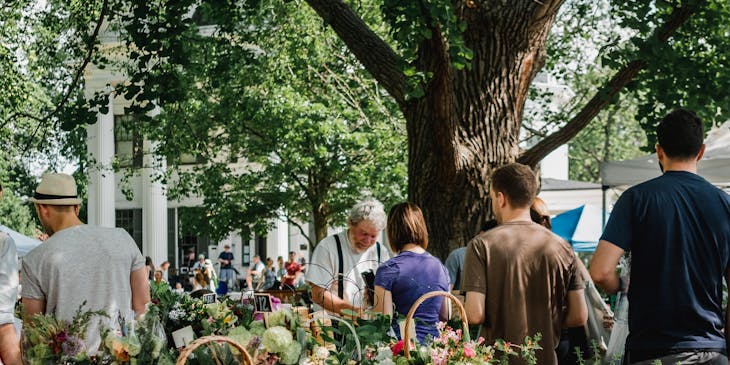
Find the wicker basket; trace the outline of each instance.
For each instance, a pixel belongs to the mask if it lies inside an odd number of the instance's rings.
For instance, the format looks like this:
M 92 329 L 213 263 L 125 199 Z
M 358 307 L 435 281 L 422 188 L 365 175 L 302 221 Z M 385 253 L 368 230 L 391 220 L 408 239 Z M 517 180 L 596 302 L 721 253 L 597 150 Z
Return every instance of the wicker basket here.
M 411 326 L 410 325 L 417 308 L 425 301 L 431 298 L 439 296 L 445 297 L 452 300 L 452 303 L 456 303 L 462 321 L 463 335 L 466 340 L 469 340 L 469 328 L 466 313 L 464 307 L 458 299 L 458 298 L 450 293 L 443 291 L 433 291 L 425 294 L 418 298 L 409 311 L 405 323 L 405 329 L 402 337 L 404 340 L 404 355 L 406 359 L 410 359 L 410 340 L 411 335 L 410 330 Z
M 222 336 L 204 336 L 190 343 L 186 348 L 181 351 L 175 365 L 185 365 L 189 356 L 198 348 L 209 343 L 219 343 L 226 342 L 235 348 L 240 352 L 241 364 L 248 365 L 252 365 L 254 364 L 252 359 L 244 347 L 232 339 Z

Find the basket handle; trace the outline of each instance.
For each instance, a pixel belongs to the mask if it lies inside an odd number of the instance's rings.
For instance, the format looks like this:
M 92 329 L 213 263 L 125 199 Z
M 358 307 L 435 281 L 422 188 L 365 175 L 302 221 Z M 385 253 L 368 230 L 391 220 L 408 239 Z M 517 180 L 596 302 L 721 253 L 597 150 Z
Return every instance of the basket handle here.
M 216 336 L 212 335 L 202 337 L 192 342 L 181 351 L 175 365 L 185 365 L 189 356 L 197 348 L 209 343 L 216 343 L 225 342 L 237 349 L 241 355 L 241 364 L 248 365 L 252 365 L 254 364 L 252 359 L 243 346 L 237 342 L 229 338 L 222 336 Z
M 443 291 L 432 291 L 425 294 L 418 298 L 409 311 L 405 321 L 405 329 L 402 337 L 404 341 L 404 355 L 406 359 L 410 359 L 410 340 L 411 335 L 410 330 L 410 324 L 417 309 L 423 302 L 431 298 L 439 296 L 445 297 L 455 302 L 460 313 L 462 321 L 462 332 L 464 337 L 468 342 L 469 338 L 469 330 L 466 312 L 462 303 L 453 294 Z

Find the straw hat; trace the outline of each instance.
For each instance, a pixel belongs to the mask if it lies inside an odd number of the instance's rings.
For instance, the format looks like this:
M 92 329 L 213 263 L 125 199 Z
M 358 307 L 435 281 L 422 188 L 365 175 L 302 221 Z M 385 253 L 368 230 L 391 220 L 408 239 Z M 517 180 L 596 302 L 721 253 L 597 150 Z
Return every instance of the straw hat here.
M 33 197 L 29 199 L 32 203 L 51 205 L 80 205 L 82 201 L 78 197 L 76 184 L 74 178 L 68 174 L 56 173 L 45 173 L 40 183 L 35 192 Z

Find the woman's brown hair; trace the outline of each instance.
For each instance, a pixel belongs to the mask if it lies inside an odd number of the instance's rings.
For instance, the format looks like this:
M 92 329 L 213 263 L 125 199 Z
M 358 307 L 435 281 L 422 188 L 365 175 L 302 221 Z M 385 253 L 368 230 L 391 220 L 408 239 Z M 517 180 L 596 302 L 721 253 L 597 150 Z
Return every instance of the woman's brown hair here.
M 530 212 L 531 218 L 534 222 L 539 224 L 551 230 L 551 220 L 550 215 L 545 202 L 540 198 L 536 197 L 532 204 L 530 208 Z
M 417 205 L 406 202 L 395 205 L 390 211 L 388 215 L 387 228 L 387 234 L 391 250 L 395 252 L 400 252 L 406 244 L 412 243 L 426 249 L 428 245 L 428 234 L 424 218 L 421 210 Z

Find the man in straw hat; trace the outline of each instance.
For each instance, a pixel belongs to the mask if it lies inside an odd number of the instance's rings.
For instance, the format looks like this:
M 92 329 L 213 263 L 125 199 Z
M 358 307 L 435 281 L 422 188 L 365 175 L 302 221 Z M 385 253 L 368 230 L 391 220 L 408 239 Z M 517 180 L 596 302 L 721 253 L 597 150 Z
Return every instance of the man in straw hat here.
M 80 204 L 74 179 L 66 174 L 46 173 L 30 201 L 34 203 L 40 222 L 49 236 L 48 240 L 25 256 L 22 263 L 21 278 L 22 290 L 21 295 L 26 315 L 41 313 L 51 314 L 62 320 L 71 320 L 81 305 L 86 300 L 85 310 L 105 310 L 114 320 L 120 315 L 128 319 L 144 312 L 146 303 L 150 301 L 149 286 L 145 261 L 133 239 L 124 229 L 89 226 L 80 221 L 78 217 Z M 87 350 L 96 350 L 100 343 L 98 321 L 92 319 L 87 330 Z
M 17 297 L 18 277 L 16 248 L 13 239 L 7 234 L 0 231 L 0 364 L 12 365 L 21 364 L 20 348 L 14 325 L 14 308 Z M 2 196 L 2 186 L 0 183 L 0 199 Z

